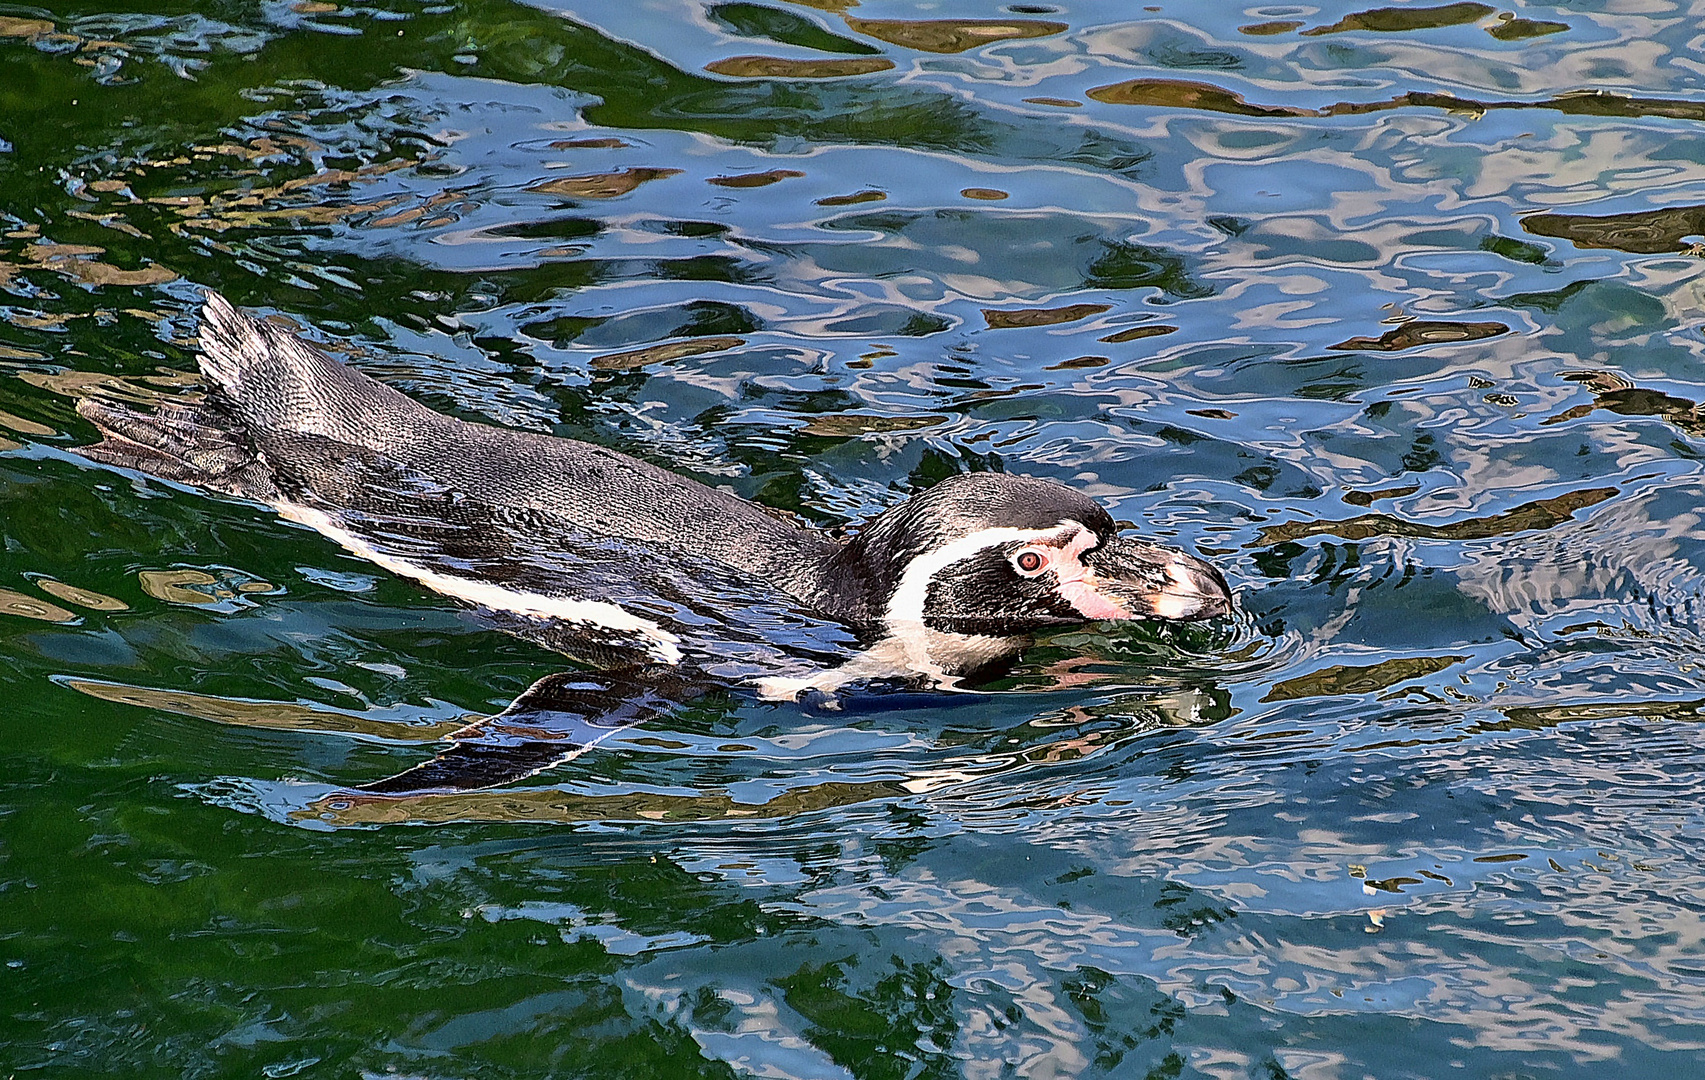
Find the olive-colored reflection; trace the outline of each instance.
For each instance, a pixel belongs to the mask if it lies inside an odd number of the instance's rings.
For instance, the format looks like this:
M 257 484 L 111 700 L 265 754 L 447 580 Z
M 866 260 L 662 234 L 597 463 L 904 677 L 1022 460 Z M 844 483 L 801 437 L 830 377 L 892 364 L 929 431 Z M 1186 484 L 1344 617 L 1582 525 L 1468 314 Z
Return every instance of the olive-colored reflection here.
M 727 350 L 745 345 L 745 339 L 729 336 L 716 336 L 668 343 L 594 357 L 587 363 L 590 368 L 601 371 L 627 371 L 640 369 L 651 364 L 666 363 L 692 356 Z
M 127 270 L 97 258 L 107 250 L 96 245 L 64 244 L 37 242 L 25 246 L 21 262 L 0 264 L 0 282 L 23 270 L 35 269 L 53 272 L 82 285 L 132 287 L 163 284 L 178 279 L 177 273 L 158 263 L 152 263 L 137 269 Z
M 1392 878 L 1380 879 L 1363 879 L 1363 886 L 1364 890 L 1402 894 L 1404 885 L 1417 885 L 1422 884 L 1422 879 L 1405 876 L 1397 876 Z
M 554 141 L 549 144 L 550 148 L 559 150 L 578 149 L 605 149 L 628 148 L 631 144 L 622 139 L 615 137 L 589 137 L 576 139 Z
M 968 187 L 960 191 L 961 197 L 982 201 L 1001 201 L 1010 197 L 1010 193 L 1000 189 L 977 187 Z
M 1327 347 L 1333 350 L 1395 352 L 1425 345 L 1480 340 L 1508 333 L 1510 329 L 1506 324 L 1494 321 L 1468 322 L 1437 320 L 1411 320 L 1375 338 L 1357 336 Z
M 1705 102 L 1676 99 L 1645 99 L 1596 90 L 1584 90 L 1564 93 L 1538 101 L 1482 101 L 1429 92 L 1408 92 L 1382 102 L 1336 104 L 1321 110 L 1320 115 L 1328 116 L 1365 114 L 1409 107 L 1430 107 L 1456 112 L 1478 113 L 1496 110 L 1545 109 L 1576 115 L 1620 117 L 1662 117 L 1694 120 L 1705 119 Z
M 329 189 L 340 193 L 420 162 L 406 159 L 366 164 L 354 169 L 327 169 L 272 185 L 247 187 L 201 195 L 166 195 L 144 198 L 143 203 L 170 211 L 180 219 L 168 227 L 177 234 L 192 230 L 220 233 L 228 230 L 280 224 L 327 224 L 367 215 L 367 226 L 390 227 L 421 219 L 428 213 L 460 201 L 461 196 L 453 192 L 439 192 L 422 200 L 410 195 L 392 194 L 369 200 L 327 199 Z M 196 152 L 248 162 L 272 158 L 286 151 L 269 137 L 258 137 L 241 144 L 232 142 L 196 147 Z M 138 161 L 132 171 L 143 172 L 175 168 L 178 159 Z M 123 190 L 110 186 L 118 181 L 98 181 L 89 187 L 103 192 Z
M 1076 100 L 1050 97 L 1027 97 L 1022 100 L 1027 103 L 1062 108 L 1081 108 L 1083 103 Z
M 1314 36 L 1358 30 L 1385 33 L 1441 28 L 1474 22 L 1493 13 L 1495 9 L 1484 4 L 1473 2 L 1463 2 L 1433 7 L 1390 7 L 1373 9 L 1348 15 L 1331 25 L 1303 31 L 1304 36 Z
M 1066 360 L 1046 367 L 1049 371 L 1085 369 L 1104 366 L 1110 362 L 1110 358 L 1105 356 L 1087 355 Z
M 1573 115 L 1620 117 L 1659 117 L 1692 120 L 1705 119 L 1705 102 L 1680 99 L 1639 98 L 1597 90 L 1568 92 L 1538 101 L 1484 101 L 1425 91 L 1407 92 L 1382 101 L 1336 103 L 1317 109 L 1288 106 L 1269 106 L 1247 102 L 1240 94 L 1209 84 L 1190 80 L 1142 78 L 1095 88 L 1086 95 L 1105 103 L 1192 109 L 1260 117 L 1327 117 L 1370 114 L 1407 108 L 1432 108 L 1476 114 L 1497 110 L 1546 109 Z
M 1007 311 L 983 308 L 982 312 L 989 328 L 995 329 L 1035 327 L 1053 325 L 1076 321 L 1109 311 L 1112 305 L 1104 304 L 1083 303 L 1054 308 Z
M 458 719 L 419 724 L 382 720 L 294 703 L 233 699 L 182 691 L 135 686 L 77 678 L 65 678 L 62 684 L 83 694 L 107 701 L 147 708 L 227 725 L 283 731 L 297 731 L 368 736 L 399 742 L 436 742 L 461 730 L 480 718 L 471 716 Z
M 1506 41 L 1524 40 L 1566 31 L 1570 29 L 1570 25 L 1560 22 L 1513 17 L 1504 19 L 1492 27 L 1487 28 L 1487 32 L 1496 39 Z
M 1059 22 L 1025 19 L 1003 20 L 969 19 L 913 20 L 880 20 L 847 17 L 846 22 L 849 29 L 906 48 L 935 53 L 957 53 L 1002 40 L 1042 37 L 1064 32 L 1069 25 Z
M 55 429 L 39 423 L 22 418 L 0 409 L 0 427 L 19 434 L 40 437 L 51 437 L 59 434 Z
M 1493 234 L 1482 237 L 1477 246 L 1478 250 L 1492 253 L 1513 261 L 1531 265 L 1556 266 L 1549 259 L 1548 249 L 1539 245 L 1531 244 Z
M 537 193 L 584 199 L 611 199 L 630 193 L 644 183 L 681 174 L 682 169 L 651 167 L 633 167 L 613 172 L 557 178 L 530 186 L 527 190 Z
M 54 24 L 50 21 L 9 16 L 0 16 L 0 37 L 36 38 L 54 32 Z
M 0 615 L 10 615 L 56 623 L 72 622 L 79 618 L 76 614 L 56 604 L 10 589 L 0 588 Z
M 18 378 L 31 386 L 77 400 L 90 397 L 149 406 L 155 406 L 169 401 L 188 402 L 199 400 L 199 393 L 165 393 L 160 387 L 173 389 L 196 385 L 198 376 L 182 372 L 144 376 L 118 376 L 72 369 L 56 372 L 21 371 L 16 374 Z
M 1582 489 L 1548 499 L 1529 502 L 1498 514 L 1468 519 L 1445 525 L 1432 525 L 1407 521 L 1382 514 L 1369 514 L 1346 520 L 1295 521 L 1262 528 L 1251 547 L 1267 546 L 1316 536 L 1329 535 L 1352 541 L 1384 536 L 1461 541 L 1487 539 L 1526 531 L 1549 529 L 1570 520 L 1574 513 L 1614 497 L 1619 491 L 1613 487 Z
M 599 821 L 660 822 L 698 822 L 722 820 L 779 819 L 805 813 L 912 795 L 907 785 L 894 780 L 861 783 L 829 782 L 791 790 L 761 804 L 742 803 L 725 794 L 680 795 L 640 792 L 601 795 L 576 793 L 552 788 L 385 796 L 338 791 L 289 814 L 291 820 L 320 822 L 331 825 L 394 824 L 439 824 L 453 822 L 535 822 L 559 824 Z
M 1367 666 L 1335 665 L 1279 682 L 1260 701 L 1269 702 L 1312 697 L 1366 694 L 1382 690 L 1401 682 L 1434 674 L 1450 666 L 1468 660 L 1466 655 L 1397 658 Z
M 889 70 L 895 67 L 893 61 L 880 57 L 821 59 L 804 59 L 757 56 L 738 56 L 712 62 L 705 67 L 711 73 L 740 78 L 799 78 L 814 79 L 858 76 Z
M 186 570 L 164 571 L 155 570 L 139 572 L 140 584 L 147 595 L 166 602 L 190 605 L 210 605 L 236 596 L 234 590 L 224 589 L 215 590 L 193 589 L 187 586 L 215 586 L 219 580 L 212 575 L 200 570 Z
M 824 197 L 815 201 L 816 205 L 830 207 L 853 205 L 869 202 L 884 201 L 887 197 L 886 193 L 878 190 L 868 189 L 845 195 Z
M 849 438 L 871 433 L 888 433 L 920 430 L 946 423 L 949 417 L 935 414 L 913 415 L 890 415 L 840 414 L 812 416 L 799 430 L 804 434 L 837 438 Z
M 1421 486 L 1417 483 L 1407 485 L 1369 490 L 1350 489 L 1343 494 L 1343 501 L 1352 505 L 1366 507 L 1379 500 L 1403 497 L 1415 493 Z
M 142 589 L 147 595 L 169 603 L 196 606 L 216 605 L 236 598 L 242 594 L 269 592 L 275 588 L 271 583 L 255 580 L 238 580 L 228 573 L 221 576 L 197 569 L 140 571 L 138 576 Z
M 803 171 L 789 169 L 774 169 L 762 172 L 708 178 L 706 182 L 718 186 L 739 189 L 765 187 L 779 182 L 785 179 L 802 177 L 806 175 Z
M 1599 216 L 1553 213 L 1534 214 L 1521 219 L 1522 228 L 1536 235 L 1565 239 L 1581 248 L 1611 249 L 1640 254 L 1673 253 L 1689 247 L 1685 237 L 1705 235 L 1705 204 Z
M 75 605 L 99 611 L 120 611 L 129 610 L 129 605 L 123 601 L 109 596 L 52 579 L 42 578 L 35 581 L 37 587 L 56 598 Z
M 1013 756 L 1013 764 L 1060 761 L 1124 742 L 1133 736 L 1162 728 L 1203 727 L 1218 724 L 1238 714 L 1239 710 L 1232 705 L 1230 693 L 1218 687 L 1188 687 L 1158 692 L 1153 691 L 1125 694 L 1098 705 L 1072 707 L 1059 713 L 1041 715 L 1031 723 L 1032 727 L 1102 725 L 1061 740 L 1052 740 L 1033 746 Z M 1050 665 L 1060 686 L 1072 684 L 1071 672 L 1059 670 L 1066 665 L 1084 670 L 1080 685 L 1092 685 L 1102 678 L 1086 669 L 1094 665 L 1095 657 L 1086 657 L 1083 664 Z
M 1124 343 L 1149 337 L 1166 335 L 1178 331 L 1178 326 L 1159 324 L 1151 324 L 1131 328 L 1102 337 L 1098 340 L 1107 343 Z
M 1473 733 L 1518 730 L 1539 730 L 1571 722 L 1592 722 L 1628 718 L 1697 721 L 1705 718 L 1705 698 L 1681 701 L 1613 701 L 1547 706 L 1519 706 L 1502 709 L 1505 720 L 1478 723 L 1471 729 Z
M 1287 20 L 1275 20 L 1238 27 L 1238 31 L 1243 34 L 1251 36 L 1271 36 L 1285 33 L 1299 28 L 1304 25 L 1301 21 Z
M 1705 405 L 1650 389 L 1640 388 L 1618 373 L 1605 371 L 1566 373 L 1562 378 L 1585 385 L 1594 393 L 1593 403 L 1574 406 L 1541 421 L 1542 427 L 1584 417 L 1598 408 L 1621 415 L 1658 417 L 1671 423 L 1690 435 L 1705 437 Z
M 1263 106 L 1250 104 L 1239 94 L 1203 82 L 1158 78 L 1141 78 L 1093 88 L 1086 92 L 1086 96 L 1104 103 L 1204 110 L 1235 115 L 1262 117 L 1299 117 L 1320 115 L 1313 110 L 1287 106 Z

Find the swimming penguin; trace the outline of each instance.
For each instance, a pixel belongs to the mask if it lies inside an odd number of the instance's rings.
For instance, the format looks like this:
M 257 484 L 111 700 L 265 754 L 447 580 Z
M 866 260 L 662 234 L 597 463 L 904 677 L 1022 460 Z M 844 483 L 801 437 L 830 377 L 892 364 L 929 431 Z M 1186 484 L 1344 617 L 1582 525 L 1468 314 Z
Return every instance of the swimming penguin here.
M 646 719 L 670 701 L 715 686 L 751 685 L 771 699 L 834 692 L 854 682 L 899 678 L 941 686 L 1016 652 L 1029 632 L 1099 620 L 1200 620 L 1230 613 L 1230 589 L 1211 563 L 1120 535 L 1108 511 L 1080 492 L 1050 481 L 988 472 L 954 476 L 876 516 L 843 543 L 739 498 L 602 446 L 446 417 L 323 353 L 283 327 L 250 317 L 210 291 L 201 313 L 203 398 L 142 411 L 91 396 L 77 405 L 105 437 L 80 452 L 94 461 L 265 504 L 386 569 L 481 609 L 498 625 L 588 663 L 595 671 L 550 677 L 433 763 L 366 788 L 386 792 L 491 786 L 539 770 L 587 741 L 515 738 L 545 714 L 576 716 L 602 730 Z

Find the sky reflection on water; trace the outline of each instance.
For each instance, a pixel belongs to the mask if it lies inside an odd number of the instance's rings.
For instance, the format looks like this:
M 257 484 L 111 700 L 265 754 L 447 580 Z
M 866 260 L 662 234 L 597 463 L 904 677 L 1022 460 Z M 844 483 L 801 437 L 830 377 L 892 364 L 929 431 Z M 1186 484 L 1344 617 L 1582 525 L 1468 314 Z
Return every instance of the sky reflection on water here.
M 1068 4 L 953 11 L 901 3 L 383 4 L 0 12 L 0 662 L 14 699 L 0 862 L 2 1062 L 22 1074 L 407 1075 L 1132 1076 L 1690 1075 L 1705 1049 L 1700 707 L 1701 235 L 1705 156 L 1696 17 L 1684 5 L 1343 8 Z M 839 712 L 732 697 L 627 733 L 522 786 L 442 800 L 352 802 L 342 788 L 405 769 L 469 716 L 496 712 L 560 661 L 258 509 L 89 467 L 71 398 L 92 392 L 144 401 L 185 393 L 201 287 L 291 321 L 365 370 L 449 413 L 612 445 L 836 528 L 948 475 L 982 468 L 1052 477 L 1092 493 L 1146 534 L 1211 556 L 1237 585 L 1244 620 L 1220 631 L 1076 631 L 1044 640 L 992 694 L 851 701 Z

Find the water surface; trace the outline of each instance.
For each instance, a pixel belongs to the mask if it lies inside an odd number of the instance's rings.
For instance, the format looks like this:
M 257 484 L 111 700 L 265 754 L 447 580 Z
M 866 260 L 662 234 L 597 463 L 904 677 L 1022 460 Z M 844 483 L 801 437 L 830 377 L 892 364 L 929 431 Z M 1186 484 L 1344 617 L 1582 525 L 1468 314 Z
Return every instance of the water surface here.
M 1705 104 L 1696 12 L 1681 4 L 1234 5 L 593 2 L 133 4 L 0 8 L 0 632 L 9 756 L 0 808 L 0 1066 L 20 1076 L 1436 1077 L 1692 1075 L 1705 1055 L 1700 631 Z M 337 790 L 407 768 L 468 717 L 492 713 L 562 662 L 262 509 L 90 466 L 73 399 L 91 392 L 144 401 L 193 391 L 195 311 L 204 286 L 298 325 L 355 364 L 448 413 L 608 444 L 837 529 L 955 472 L 998 469 L 1070 482 L 1146 534 L 1215 559 L 1245 611 L 1235 626 L 1057 634 L 987 693 L 855 699 L 838 711 L 719 696 L 497 794 L 351 804 Z

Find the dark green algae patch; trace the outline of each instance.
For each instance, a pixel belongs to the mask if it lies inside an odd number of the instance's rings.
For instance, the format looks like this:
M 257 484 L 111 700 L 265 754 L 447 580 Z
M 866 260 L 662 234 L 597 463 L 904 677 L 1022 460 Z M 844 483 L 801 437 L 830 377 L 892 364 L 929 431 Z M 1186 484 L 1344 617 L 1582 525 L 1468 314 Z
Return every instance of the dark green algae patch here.
M 871 56 L 881 52 L 877 47 L 829 31 L 799 13 L 769 5 L 735 2 L 713 4 L 705 10 L 713 21 L 742 36 L 768 39 L 778 42 L 831 53 Z
M 737 140 L 816 137 L 832 132 L 864 142 L 967 149 L 988 139 L 985 121 L 938 94 L 893 88 L 875 96 L 838 100 L 794 88 L 778 98 L 762 83 L 747 88 L 696 75 L 573 21 L 502 0 L 471 0 L 449 7 L 421 4 L 396 21 L 371 8 L 341 13 L 336 25 L 358 33 L 311 34 L 260 33 L 232 35 L 228 54 L 215 53 L 193 80 L 176 77 L 168 67 L 134 56 L 122 70 L 126 81 L 103 90 L 87 87 L 85 70 L 53 51 L 27 51 L 24 66 L 0 86 L 0 115 L 6 115 L 14 153 L 0 156 L 0 167 L 51 152 L 47 132 L 72 124 L 97 128 L 148 114 L 170 129 L 207 133 L 254 111 L 239 89 L 311 81 L 359 93 L 411 70 L 475 75 L 523 85 L 545 85 L 595 95 L 582 114 L 590 121 L 625 128 L 686 127 Z M 61 31 L 45 20 L 30 21 L 37 32 L 20 39 L 39 44 Z M 681 102 L 688 108 L 662 107 L 661 102 Z M 50 112 L 59 118 L 49 123 L 37 122 Z

